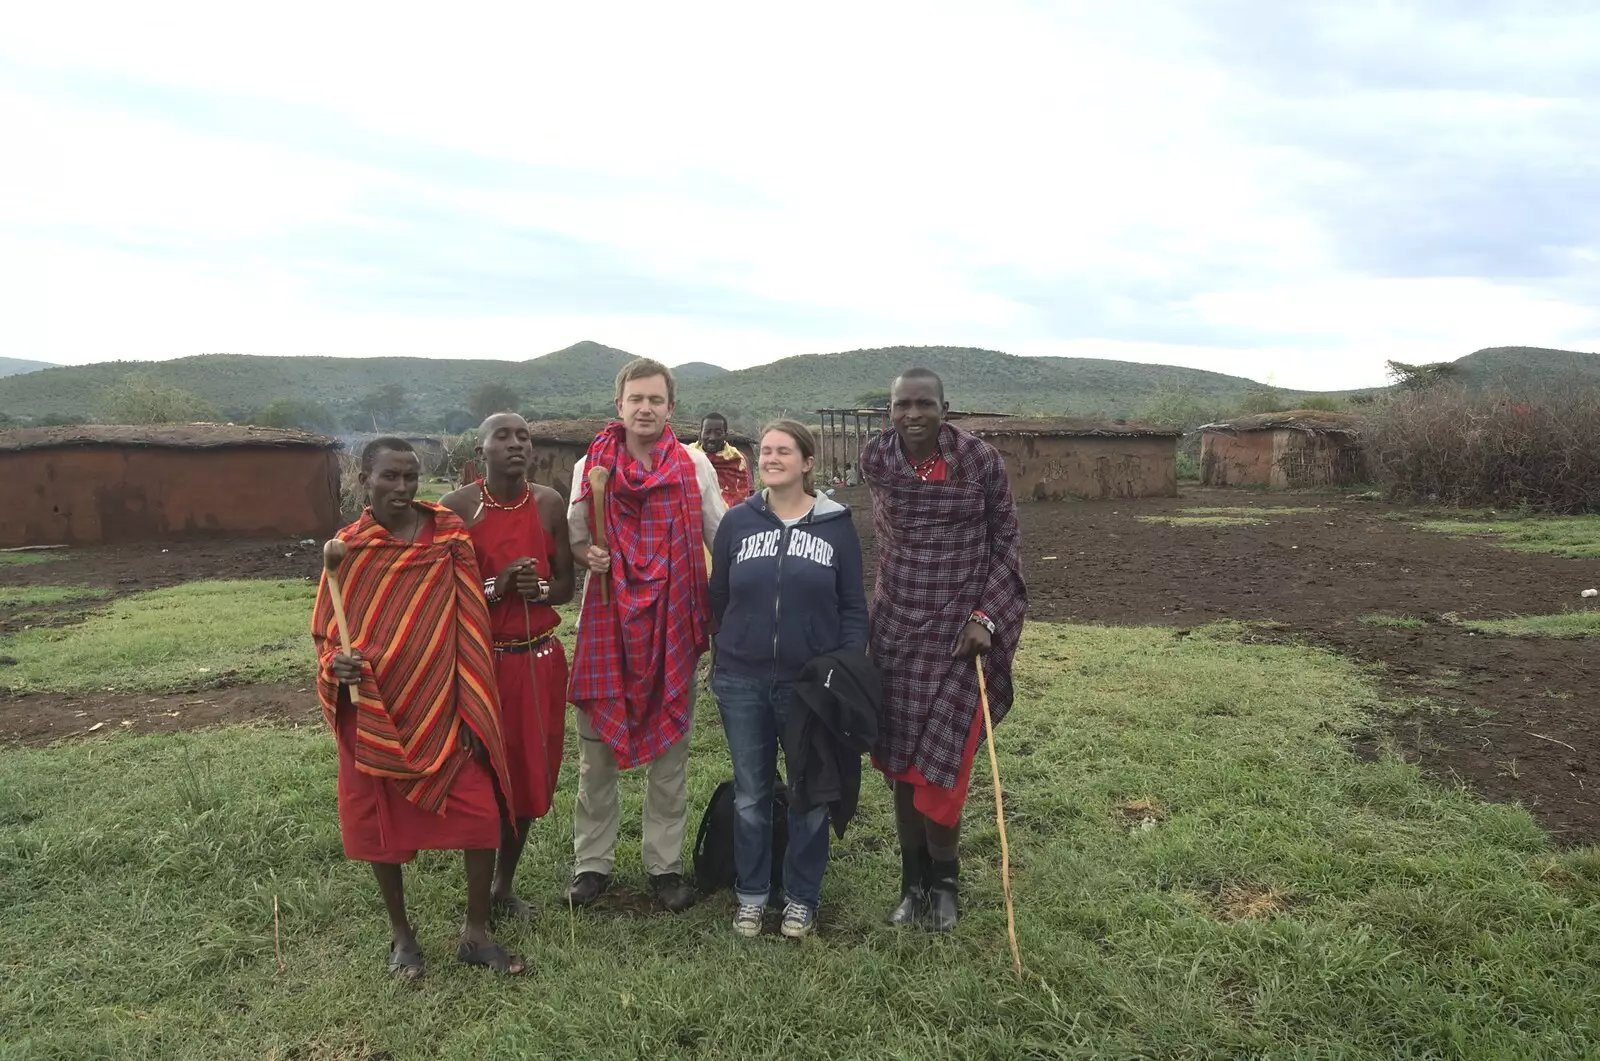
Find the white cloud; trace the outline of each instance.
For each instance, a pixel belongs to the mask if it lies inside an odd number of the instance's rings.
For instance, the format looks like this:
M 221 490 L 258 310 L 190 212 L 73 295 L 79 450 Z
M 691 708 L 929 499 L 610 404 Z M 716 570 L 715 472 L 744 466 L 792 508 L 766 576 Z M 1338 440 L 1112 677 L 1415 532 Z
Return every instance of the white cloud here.
M 1510 86 L 1502 46 L 1577 56 L 1571 21 L 1502 20 L 1495 37 L 1443 23 L 1427 57 L 1485 78 L 1486 91 L 1334 78 L 1310 96 L 1280 93 L 1215 49 L 1228 27 L 1194 21 L 1155 1 L 1067 6 L 1018 3 L 823 3 L 792 10 L 733 3 L 588 5 L 466 4 L 407 18 L 395 5 L 284 3 L 250 12 L 218 4 L 39 5 L 11 18 L 0 53 L 0 117 L 14 161 L 0 170 L 0 273 L 15 304 L 0 326 L 0 354 L 66 361 L 228 351 L 528 357 L 585 337 L 675 360 L 708 359 L 736 367 L 798 352 L 923 343 L 1186 364 L 1313 388 L 1380 383 L 1382 359 L 1430 360 L 1501 342 L 1594 347 L 1600 328 L 1581 297 L 1597 266 L 1587 242 L 1552 249 L 1561 277 L 1391 275 L 1355 253 L 1337 208 L 1391 183 L 1365 150 L 1374 137 L 1415 164 L 1431 153 L 1541 160 L 1582 146 L 1569 126 L 1584 104 Z M 1276 77 L 1293 82 L 1297 42 L 1331 70 L 1363 50 L 1431 33 L 1436 13 L 1345 5 L 1278 40 Z M 449 305 L 429 294 L 444 276 L 452 290 L 492 281 L 495 297 Z M 535 250 L 508 238 L 517 233 L 544 234 Z

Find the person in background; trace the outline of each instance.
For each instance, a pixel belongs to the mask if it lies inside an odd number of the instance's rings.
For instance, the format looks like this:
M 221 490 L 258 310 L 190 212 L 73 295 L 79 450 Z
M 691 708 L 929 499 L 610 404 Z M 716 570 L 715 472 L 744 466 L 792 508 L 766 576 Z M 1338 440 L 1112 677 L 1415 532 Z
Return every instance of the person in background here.
M 720 413 L 712 412 L 702 419 L 700 439 L 688 447 L 705 453 L 716 473 L 721 496 L 725 506 L 730 509 L 741 503 L 753 493 L 753 487 L 751 471 L 743 452 L 727 441 L 728 429 L 727 418 Z

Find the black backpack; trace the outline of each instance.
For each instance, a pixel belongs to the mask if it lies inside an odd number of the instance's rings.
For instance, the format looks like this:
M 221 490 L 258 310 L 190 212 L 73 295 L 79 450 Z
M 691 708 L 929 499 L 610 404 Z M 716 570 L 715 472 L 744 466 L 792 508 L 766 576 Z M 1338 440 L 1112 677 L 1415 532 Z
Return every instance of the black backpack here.
M 730 780 L 719 784 L 705 810 L 696 837 L 693 855 L 693 864 L 696 887 L 704 894 L 735 886 L 733 831 L 735 813 L 734 804 L 734 783 Z M 775 893 L 781 890 L 783 863 L 788 837 L 787 821 L 788 803 L 786 787 L 781 780 L 775 785 L 773 797 L 772 886 Z

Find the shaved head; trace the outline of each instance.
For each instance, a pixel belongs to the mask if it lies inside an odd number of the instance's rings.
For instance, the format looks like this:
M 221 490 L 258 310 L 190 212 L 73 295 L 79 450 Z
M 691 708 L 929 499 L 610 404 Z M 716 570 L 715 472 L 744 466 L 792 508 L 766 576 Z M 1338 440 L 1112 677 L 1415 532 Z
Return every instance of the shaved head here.
M 484 420 L 478 429 L 480 446 L 499 427 L 503 425 L 527 427 L 527 421 L 519 414 L 512 411 L 493 414 Z

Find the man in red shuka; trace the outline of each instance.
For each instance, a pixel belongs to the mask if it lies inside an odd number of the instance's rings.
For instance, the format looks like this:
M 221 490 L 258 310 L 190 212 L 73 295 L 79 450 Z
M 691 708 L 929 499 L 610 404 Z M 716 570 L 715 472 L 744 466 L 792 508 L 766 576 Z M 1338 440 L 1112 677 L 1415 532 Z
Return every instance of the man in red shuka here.
M 444 508 L 415 500 L 420 464 L 411 444 L 396 438 L 379 438 L 363 449 L 360 479 L 370 502 L 360 519 L 337 533 L 349 550 L 338 571 L 352 651 L 343 652 L 327 577 L 319 585 L 311 629 L 319 660 L 317 687 L 323 710 L 337 743 L 339 823 L 346 857 L 371 863 L 391 920 L 390 974 L 407 981 L 423 974 L 423 955 L 406 910 L 401 867 L 421 850 L 462 850 L 465 856 L 468 889 L 466 922 L 457 948 L 459 960 L 509 974 L 523 971 L 523 958 L 508 953 L 489 937 L 490 883 L 502 827 L 501 804 L 508 782 L 485 609 L 470 540 L 459 518 Z
M 742 503 L 753 494 L 751 470 L 743 452 L 727 441 L 728 427 L 726 416 L 713 411 L 702 419 L 700 439 L 687 447 L 705 453 L 717 475 L 719 490 L 726 508 L 730 509 Z
M 1003 458 L 991 445 L 947 422 L 943 382 L 929 369 L 910 369 L 895 380 L 891 390 L 891 429 L 866 442 L 859 463 L 870 490 L 879 564 L 871 608 L 871 654 L 883 678 L 883 700 L 873 760 L 894 788 L 897 831 L 902 855 L 902 897 L 889 919 L 896 925 L 923 924 L 936 931 L 948 931 L 957 924 L 960 820 L 983 727 L 975 660 L 983 664 L 994 722 L 1000 724 L 1013 702 L 1012 667 L 1028 602 L 1021 564 L 1019 521 Z
M 489 611 L 496 675 L 511 784 L 510 810 L 516 827 L 503 830 L 491 896 L 494 915 L 527 920 L 533 910 L 514 894 L 514 878 L 531 823 L 549 812 L 562 760 L 568 671 L 563 645 L 554 635 L 561 621 L 553 607 L 573 599 L 574 575 L 564 500 L 558 491 L 529 482 L 526 477 L 532 446 L 527 422 L 517 413 L 499 413 L 482 422 L 476 453 L 487 478 L 449 493 L 441 502 L 463 519 L 472 541 Z
M 575 562 L 588 571 L 575 647 L 568 698 L 578 710 L 579 783 L 574 815 L 574 875 L 567 897 L 576 906 L 593 902 L 610 886 L 619 826 L 618 771 L 645 765 L 647 778 L 642 818 L 642 853 L 652 892 L 663 907 L 678 913 L 694 903 L 694 890 L 684 878 L 682 852 L 688 813 L 687 767 L 698 661 L 709 645 L 711 617 L 706 556 L 725 511 L 713 468 L 705 454 L 679 443 L 668 424 L 677 393 L 670 368 L 643 357 L 625 365 L 616 378 L 617 421 L 598 434 L 574 468 L 568 521 Z M 586 472 L 593 467 L 609 472 L 604 508 L 606 549 L 595 544 L 592 517 L 597 507 Z

